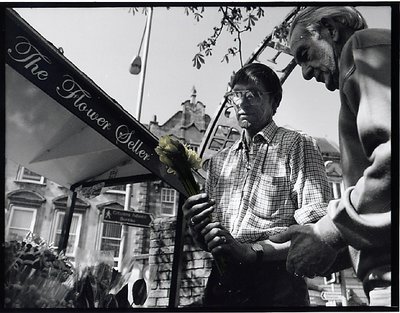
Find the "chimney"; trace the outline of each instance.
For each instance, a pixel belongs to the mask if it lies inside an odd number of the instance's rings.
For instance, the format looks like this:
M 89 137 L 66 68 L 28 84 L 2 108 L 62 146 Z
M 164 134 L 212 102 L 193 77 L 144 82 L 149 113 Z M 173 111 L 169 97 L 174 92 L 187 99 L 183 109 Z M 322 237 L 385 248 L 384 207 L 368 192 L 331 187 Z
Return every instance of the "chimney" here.
M 193 105 L 196 104 L 196 96 L 197 92 L 195 88 L 195 87 L 194 85 L 192 89 L 191 102 Z
M 157 115 L 153 115 L 153 120 L 150 121 L 150 125 L 154 125 L 153 124 L 157 125 L 158 123 L 157 119 Z

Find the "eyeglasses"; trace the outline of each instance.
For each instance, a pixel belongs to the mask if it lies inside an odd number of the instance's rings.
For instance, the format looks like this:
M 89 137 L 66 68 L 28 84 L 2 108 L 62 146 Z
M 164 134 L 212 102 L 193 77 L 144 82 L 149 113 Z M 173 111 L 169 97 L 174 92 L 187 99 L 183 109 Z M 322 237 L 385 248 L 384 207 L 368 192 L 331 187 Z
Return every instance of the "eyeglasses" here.
M 232 91 L 225 94 L 225 98 L 226 98 L 228 103 L 235 106 L 239 106 L 241 102 L 239 102 L 243 99 L 251 105 L 257 104 L 254 101 L 260 99 L 263 94 L 270 94 L 274 92 L 263 92 L 255 90 L 241 90 L 239 91 Z

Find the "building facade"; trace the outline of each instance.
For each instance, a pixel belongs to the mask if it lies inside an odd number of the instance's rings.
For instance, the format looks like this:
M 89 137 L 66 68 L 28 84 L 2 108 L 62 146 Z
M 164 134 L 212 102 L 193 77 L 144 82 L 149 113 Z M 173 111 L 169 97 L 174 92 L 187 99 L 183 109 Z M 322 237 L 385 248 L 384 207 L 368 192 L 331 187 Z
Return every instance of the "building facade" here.
M 151 229 L 147 227 L 134 227 L 130 226 L 125 229 L 121 224 L 104 221 L 104 213 L 106 208 L 123 210 L 127 202 L 125 198 L 126 186 L 122 185 L 109 188 L 103 188 L 101 194 L 93 198 L 87 198 L 78 192 L 75 208 L 73 215 L 66 254 L 74 264 L 79 263 L 80 251 L 104 251 L 115 268 L 119 268 L 124 258 L 136 260 L 132 281 L 139 277 L 148 276 L 149 266 L 150 233 Z M 63 220 L 68 204 L 69 190 L 22 166 L 10 160 L 6 160 L 5 173 L 5 241 L 22 240 L 29 232 L 33 232 L 57 247 L 61 234 Z M 156 116 L 148 126 L 153 133 L 159 137 L 165 134 L 173 134 L 181 140 L 189 144 L 195 151 L 199 146 L 204 133 L 211 118 L 205 112 L 205 105 L 196 99 L 196 91 L 194 86 L 190 99 L 181 103 L 181 109 L 162 125 L 158 124 Z M 176 217 L 178 201 L 178 192 L 160 180 L 133 184 L 128 210 L 149 213 L 155 219 L 172 219 Z

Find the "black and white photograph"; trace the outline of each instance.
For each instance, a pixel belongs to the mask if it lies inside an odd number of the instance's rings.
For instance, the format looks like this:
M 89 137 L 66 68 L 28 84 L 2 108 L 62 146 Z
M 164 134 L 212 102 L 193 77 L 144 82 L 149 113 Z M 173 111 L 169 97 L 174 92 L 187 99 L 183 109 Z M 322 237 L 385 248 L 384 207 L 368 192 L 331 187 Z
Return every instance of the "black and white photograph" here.
M 4 202 L 2 253 L 3 284 L 2 311 L 18 309 L 28 312 L 44 309 L 127 311 L 295 311 L 398 310 L 399 189 L 398 184 L 399 2 L 341 2 L 326 3 L 304 2 L 140 2 L 30 2 L 0 3 L 2 43 L 3 146 Z M 393 263 L 395 281 L 391 280 Z

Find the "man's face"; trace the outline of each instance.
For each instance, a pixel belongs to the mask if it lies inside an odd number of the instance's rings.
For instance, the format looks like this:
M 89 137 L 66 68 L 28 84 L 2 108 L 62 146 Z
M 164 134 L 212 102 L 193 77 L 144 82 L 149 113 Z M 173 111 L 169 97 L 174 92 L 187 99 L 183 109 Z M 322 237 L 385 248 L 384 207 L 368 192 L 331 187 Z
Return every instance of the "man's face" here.
M 255 134 L 267 125 L 272 120 L 273 112 L 273 97 L 271 93 L 266 92 L 261 88 L 253 84 L 236 84 L 232 90 L 234 92 L 239 92 L 238 94 L 242 93 L 242 97 L 236 97 L 235 105 L 234 106 L 238 122 L 241 127 Z M 246 95 L 245 91 L 247 90 L 252 91 Z
M 334 49 L 334 43 L 329 36 L 329 32 L 325 29 L 322 29 L 320 34 L 316 31 L 310 32 L 302 25 L 297 25 L 293 30 L 290 42 L 291 51 L 294 56 L 296 61 L 302 68 L 303 77 L 307 80 L 309 80 L 314 77 L 316 81 L 325 83 L 326 88 L 331 91 L 339 88 L 339 82 L 338 61 Z

